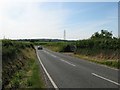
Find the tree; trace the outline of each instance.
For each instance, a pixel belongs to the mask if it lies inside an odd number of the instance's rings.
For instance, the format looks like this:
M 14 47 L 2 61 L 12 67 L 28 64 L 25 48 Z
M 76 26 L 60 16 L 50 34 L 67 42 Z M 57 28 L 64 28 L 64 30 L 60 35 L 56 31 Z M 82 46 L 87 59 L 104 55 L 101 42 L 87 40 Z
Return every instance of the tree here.
M 109 32 L 106 30 L 101 30 L 100 34 L 99 32 L 95 32 L 91 37 L 91 39 L 112 39 L 113 33 L 112 35 L 112 31 L 110 32 Z
M 100 38 L 100 36 L 98 32 L 95 32 L 92 36 L 91 38 L 94 38 L 92 39 L 96 38 Z

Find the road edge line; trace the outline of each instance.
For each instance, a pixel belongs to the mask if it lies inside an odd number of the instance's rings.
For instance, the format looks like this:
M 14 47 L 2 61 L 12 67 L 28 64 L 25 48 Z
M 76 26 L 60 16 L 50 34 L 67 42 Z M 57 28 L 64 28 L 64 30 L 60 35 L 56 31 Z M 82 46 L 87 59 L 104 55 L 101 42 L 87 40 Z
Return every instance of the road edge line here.
M 40 58 L 36 49 L 37 56 L 42 67 L 49 79 L 53 86 L 56 90 L 59 90 L 57 86 L 47 71 Z

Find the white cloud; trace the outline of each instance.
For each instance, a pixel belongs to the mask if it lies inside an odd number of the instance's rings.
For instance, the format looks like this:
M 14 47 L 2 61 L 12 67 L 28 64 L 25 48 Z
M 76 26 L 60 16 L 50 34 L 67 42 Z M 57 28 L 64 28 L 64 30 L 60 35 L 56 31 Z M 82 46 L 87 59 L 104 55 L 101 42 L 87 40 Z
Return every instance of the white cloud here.
M 35 3 L 11 3 L 10 5 L 5 3 L 7 6 L 2 9 L 3 14 L 2 15 L 2 31 L 3 35 L 1 37 L 4 35 L 9 38 L 9 37 L 12 38 L 44 38 L 62 38 L 61 33 L 62 35 L 60 28 L 64 21 L 64 20 L 69 12 L 70 11 L 64 10 L 60 10 L 62 9 L 56 10 L 55 9 L 51 11 L 47 10 L 42 10 L 44 9 L 40 8 L 40 5 L 42 5 L 42 3 L 37 4 Z M 39 8 L 38 6 L 39 4 Z

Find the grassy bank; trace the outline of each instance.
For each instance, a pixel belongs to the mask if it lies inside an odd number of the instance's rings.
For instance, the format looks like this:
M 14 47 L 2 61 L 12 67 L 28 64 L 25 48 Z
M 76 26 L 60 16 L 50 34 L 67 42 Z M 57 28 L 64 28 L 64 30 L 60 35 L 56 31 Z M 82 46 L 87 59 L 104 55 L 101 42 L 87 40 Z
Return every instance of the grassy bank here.
M 3 51 L 2 49 L 3 56 L 2 54 L 3 58 L 2 63 L 3 68 L 2 75 L 3 75 L 2 79 L 3 83 L 2 83 L 3 88 L 10 88 L 14 89 L 21 88 L 43 88 L 44 86 L 44 84 L 41 78 L 42 77 L 40 72 L 39 69 L 40 71 L 39 65 L 37 61 L 37 58 L 34 47 L 31 43 L 27 43 L 14 41 L 7 40 L 3 40 L 3 45 L 2 43 Z
M 120 67 L 120 62 L 117 60 L 104 59 L 100 59 L 88 56 L 85 55 L 75 54 L 72 56 L 78 57 L 78 58 L 90 61 L 96 63 L 108 66 L 110 67 L 119 69 Z

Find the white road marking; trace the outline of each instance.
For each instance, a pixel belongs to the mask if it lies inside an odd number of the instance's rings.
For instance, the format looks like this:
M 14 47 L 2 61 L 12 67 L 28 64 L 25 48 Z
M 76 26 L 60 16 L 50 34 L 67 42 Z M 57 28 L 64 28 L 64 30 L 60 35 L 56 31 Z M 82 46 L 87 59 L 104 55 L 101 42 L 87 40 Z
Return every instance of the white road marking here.
M 58 56 L 56 56 L 52 54 L 49 54 L 52 56 L 56 58 Z
M 116 82 L 106 78 L 101 76 L 94 73 L 91 74 L 102 79 L 110 82 L 120 86 L 120 84 Z
M 62 59 L 59 59 L 62 61 L 70 65 L 75 66 L 77 66 L 73 64 Z
M 54 55 L 46 51 L 43 51 L 46 53 L 56 58 L 57 56 Z
M 67 61 L 60 58 L 60 60 L 70 65 L 75 66 L 77 66 Z M 50 55 L 56 58 L 57 56 L 54 55 L 46 51 L 43 51 Z
M 37 51 L 35 52 L 37 52 L 37 56 L 43 69 L 48 77 L 53 86 L 56 90 L 59 90 L 57 86 L 47 71 L 40 58 Z
M 76 65 L 73 64 L 67 61 L 60 58 L 60 60 L 66 63 L 75 67 Z M 54 55 L 46 51 L 43 51 L 50 55 L 56 58 L 57 56 Z
M 45 53 L 50 54 L 49 52 L 45 51 L 44 50 Z

